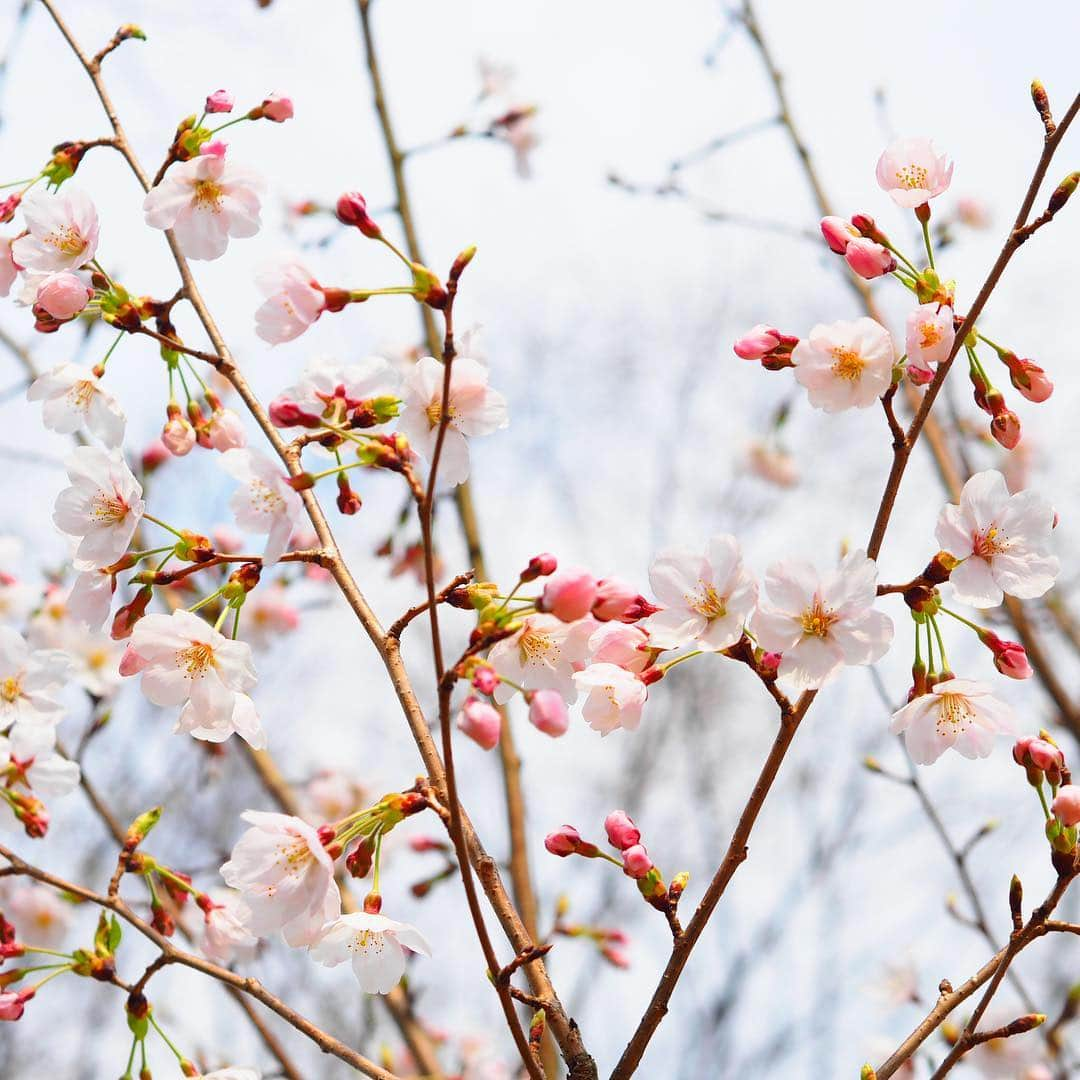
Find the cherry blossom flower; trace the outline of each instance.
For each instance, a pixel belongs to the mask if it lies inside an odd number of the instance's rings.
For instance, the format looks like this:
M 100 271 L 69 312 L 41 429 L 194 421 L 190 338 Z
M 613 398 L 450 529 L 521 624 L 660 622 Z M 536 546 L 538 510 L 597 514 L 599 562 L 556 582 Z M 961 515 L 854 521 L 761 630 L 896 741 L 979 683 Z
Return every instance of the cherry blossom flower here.
M 0 1021 L 18 1021 L 22 1016 L 25 1010 L 25 1003 L 33 997 L 36 992 L 33 988 L 19 991 L 3 990 L 0 994 Z
M 601 624 L 590 636 L 588 642 L 590 661 L 594 663 L 612 663 L 634 673 L 640 673 L 651 663 L 652 655 L 649 646 L 649 638 L 643 624 L 631 625 L 615 622 Z
M 12 242 L 10 238 L 0 236 L 0 297 L 6 297 L 9 293 L 12 285 L 15 281 L 18 274 L 18 268 L 12 259 Z
M 752 473 L 761 479 L 778 487 L 789 488 L 797 485 L 799 481 L 799 474 L 793 455 L 782 449 L 756 440 L 747 449 L 747 466 Z
M 197 899 L 204 915 L 203 932 L 199 947 L 204 956 L 215 963 L 226 965 L 234 961 L 247 962 L 254 957 L 259 940 L 243 925 L 242 917 L 247 911 L 238 893 L 223 889 L 214 889 L 209 896 L 204 894 Z
M 64 270 L 50 273 L 27 273 L 18 303 L 41 309 L 58 322 L 68 321 L 84 310 L 93 294 L 93 290 L 89 283 L 91 275 L 78 271 Z
M 208 260 L 219 258 L 226 251 L 230 237 L 247 238 L 254 236 L 260 228 L 260 195 L 264 188 L 263 180 L 253 173 L 227 162 L 223 156 L 205 153 L 173 166 L 158 185 L 147 194 L 143 204 L 146 224 L 159 229 L 172 229 L 183 253 L 191 259 Z
M 530 690 L 548 689 L 558 691 L 568 703 L 576 697 L 573 678 L 575 667 L 585 661 L 588 651 L 588 638 L 597 624 L 590 619 L 571 625 L 550 614 L 537 614 L 524 619 L 520 630 L 515 634 L 496 643 L 490 650 L 488 661 L 501 678 Z M 495 700 L 504 704 L 516 692 L 515 687 L 501 681 L 495 690 Z
M 204 741 L 221 742 L 235 731 L 257 748 L 266 744 L 252 703 L 246 693 L 256 682 L 250 647 L 245 643 L 227 638 L 192 612 L 180 609 L 169 615 L 158 613 L 147 614 L 137 622 L 131 636 L 131 647 L 141 663 L 142 692 L 154 704 L 166 707 L 184 705 L 176 728 Z
M 647 687 L 638 676 L 611 663 L 594 663 L 573 675 L 574 683 L 578 690 L 587 694 L 583 709 L 583 717 L 590 726 L 604 737 L 619 728 L 636 731 L 640 723 L 642 709 L 647 696 Z
M 992 752 L 995 735 L 1014 734 L 1014 716 L 1010 707 L 991 696 L 991 688 L 981 683 L 964 679 L 953 678 L 935 685 L 929 693 L 918 696 L 893 714 L 889 730 L 895 734 L 903 733 L 908 753 L 917 764 L 933 764 L 950 746 L 967 759 L 986 757 Z
M 18 724 L 6 735 L 0 735 L 0 772 L 4 771 L 13 761 L 19 764 L 21 774 L 36 797 L 57 798 L 68 794 L 78 786 L 80 775 L 79 765 L 55 753 L 55 730 L 51 727 L 37 727 Z
M 947 190 L 952 180 L 953 165 L 946 156 L 937 153 L 931 140 L 924 137 L 898 138 L 888 146 L 878 161 L 876 175 L 880 187 L 887 192 L 896 204 L 904 208 L 915 208 Z
M 1067 827 L 1071 827 L 1080 824 L 1080 786 L 1069 784 L 1061 786 L 1051 806 L 1054 815 L 1061 824 Z
M 48 625 L 37 619 L 30 629 L 28 638 L 33 646 L 60 650 L 70 663 L 70 678 L 90 694 L 100 699 L 111 697 L 121 684 L 117 666 L 124 648 L 108 635 L 97 630 L 90 630 L 70 617 L 70 613 L 66 607 L 60 621 L 50 620 Z
M 760 602 L 751 626 L 762 649 L 783 654 L 777 672 L 801 689 L 819 688 L 836 675 L 843 666 L 875 663 L 887 650 L 893 637 L 893 624 L 887 616 L 873 609 L 876 594 L 877 566 L 860 550 L 849 553 L 834 571 L 822 577 L 811 564 L 795 561 L 774 563 L 766 573 L 765 584 L 770 603 Z
M 354 778 L 339 770 L 325 770 L 315 775 L 306 786 L 304 793 L 306 803 L 310 804 L 311 812 L 310 817 L 317 821 L 335 821 L 342 818 L 363 804 L 366 797 L 364 789 Z
M 844 252 L 844 256 L 851 269 L 862 278 L 871 280 L 896 270 L 896 259 L 888 249 L 870 238 L 859 236 L 850 241 Z
M 831 413 L 853 407 L 866 408 L 874 404 L 888 388 L 891 382 L 895 353 L 891 337 L 886 329 L 872 319 L 864 317 L 856 320 L 817 325 L 793 350 L 791 355 L 797 381 L 807 389 L 811 405 Z
M 266 97 L 258 108 L 261 117 L 265 118 L 277 123 L 290 119 L 294 116 L 294 106 L 291 98 L 276 93 L 272 93 Z
M 12 729 L 16 732 L 27 727 L 44 727 L 51 730 L 63 716 L 64 708 L 53 696 L 61 690 L 68 680 L 71 664 L 65 653 L 55 649 L 33 650 L 21 634 L 9 627 L 0 627 L 0 730 Z
M 271 417 L 277 426 L 285 428 L 298 427 L 317 428 L 328 422 L 339 425 L 357 408 L 375 398 L 397 398 L 401 381 L 387 360 L 371 355 L 355 364 L 345 365 L 331 358 L 321 357 L 309 361 L 299 382 L 284 391 L 271 405 Z M 381 431 L 386 424 L 365 425 L 365 431 Z
M 289 257 L 266 264 L 256 275 L 256 285 L 266 299 L 256 312 L 256 334 L 263 340 L 271 344 L 278 344 L 295 339 L 317 320 L 327 306 L 326 296 L 311 272 L 296 258 Z
M 77 268 L 91 261 L 96 253 L 99 231 L 97 212 L 91 199 L 79 189 L 65 186 L 60 193 L 50 194 L 40 191 L 33 192 L 22 201 L 23 214 L 29 233 L 13 241 L 10 253 L 16 264 L 29 270 L 52 272 Z
M 53 519 L 59 530 L 79 540 L 73 561 L 76 569 L 82 571 L 101 569 L 115 563 L 127 550 L 145 510 L 141 487 L 117 448 L 108 451 L 95 447 L 77 447 L 65 462 L 71 486 L 61 491 L 56 500 Z
M 106 570 L 100 569 L 79 573 L 76 577 L 67 598 L 66 605 L 69 614 L 91 630 L 99 630 L 108 618 L 115 589 L 115 577 Z
M 906 322 L 906 348 L 908 356 L 907 369 L 917 383 L 928 382 L 933 373 L 933 366 L 947 359 L 952 349 L 955 338 L 953 312 L 950 306 L 933 303 L 919 305 L 909 315 Z
M 209 114 L 230 113 L 234 107 L 235 101 L 234 95 L 225 89 L 219 89 L 208 95 L 205 102 L 205 112 Z
M 30 884 L 13 889 L 6 902 L 6 908 L 18 930 L 20 940 L 30 945 L 45 948 L 57 948 L 62 942 L 71 923 L 72 905 L 61 900 L 51 888 Z
M 254 648 L 266 648 L 280 635 L 292 632 L 300 625 L 300 610 L 287 600 L 288 590 L 278 581 L 259 586 L 248 595 L 243 608 L 243 628 L 244 636 Z
M 583 569 L 568 569 L 557 570 L 545 584 L 538 607 L 542 611 L 552 613 L 563 622 L 572 623 L 589 614 L 597 597 L 597 579 Z
M 334 865 L 314 828 L 298 818 L 284 814 L 247 810 L 240 817 L 251 825 L 233 848 L 230 860 L 220 868 L 225 883 L 241 893 L 245 908 L 241 916 L 244 924 L 256 937 L 265 937 L 281 929 L 288 944 L 294 947 L 311 944 L 325 925 L 340 916 L 340 894 L 334 876 Z
M 1047 552 L 1056 514 L 1048 502 L 1029 489 L 1010 496 L 1003 476 L 998 471 L 988 470 L 971 476 L 962 490 L 959 505 L 950 504 L 944 507 L 938 519 L 935 536 L 943 549 L 962 561 L 951 573 L 950 580 L 959 601 L 979 607 L 991 607 L 1000 604 L 1005 594 L 1025 599 L 1041 596 L 1051 588 L 1059 571 L 1059 560 Z
M 37 606 L 41 597 L 40 588 L 20 580 L 3 567 L 9 561 L 0 554 L 0 621 L 16 625 L 22 625 Z M 0 548 L 8 547 L 14 557 L 11 561 L 12 565 L 16 565 L 21 552 L 21 543 L 13 538 L 0 537 Z
M 397 922 L 379 914 L 353 913 L 340 916 L 309 948 L 310 955 L 324 966 L 333 967 L 349 960 L 362 992 L 384 994 L 393 990 L 405 973 L 407 950 L 431 957 L 430 945 L 416 928 L 408 924 Z
M 204 428 L 200 430 L 198 437 L 201 444 L 223 453 L 231 449 L 242 448 L 247 444 L 246 432 L 240 417 L 234 410 L 222 407 L 220 402 L 213 408 Z
M 711 539 L 703 555 L 683 549 L 669 549 L 658 554 L 649 569 L 650 585 L 664 608 L 640 623 L 654 648 L 673 649 L 694 643 L 706 651 L 717 651 L 730 647 L 741 638 L 744 626 L 756 605 L 757 587 L 751 575 L 744 569 L 738 541 L 729 534 L 718 534 Z
M 447 423 L 440 461 L 439 477 L 447 485 L 459 484 L 467 479 L 469 471 L 469 451 L 466 438 L 489 434 L 509 424 L 505 397 L 488 387 L 488 369 L 477 360 L 462 355 L 454 360 L 451 373 Z M 404 407 L 400 426 L 414 450 L 429 462 L 434 451 L 441 419 L 444 365 L 429 355 L 420 359 L 405 378 L 403 395 Z
M 243 485 L 234 494 L 230 504 L 240 527 L 256 533 L 267 533 L 267 543 L 263 554 L 264 566 L 276 563 L 288 547 L 290 536 L 301 518 L 303 510 L 300 496 L 290 485 L 280 465 L 256 451 L 245 449 L 230 449 L 222 455 L 221 462 L 226 471 Z
M 61 434 L 70 434 L 84 427 L 110 448 L 121 446 L 126 422 L 124 412 L 115 398 L 103 388 L 100 381 L 92 371 L 74 363 L 63 362 L 36 379 L 27 390 L 27 400 L 43 402 L 42 418 L 46 427 Z

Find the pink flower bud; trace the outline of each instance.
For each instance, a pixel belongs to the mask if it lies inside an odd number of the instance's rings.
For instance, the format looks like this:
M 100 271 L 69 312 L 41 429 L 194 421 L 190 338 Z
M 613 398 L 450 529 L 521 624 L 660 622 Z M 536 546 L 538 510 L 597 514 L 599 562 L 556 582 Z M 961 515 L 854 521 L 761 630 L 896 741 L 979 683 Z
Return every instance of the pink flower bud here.
M 197 436 L 194 427 L 181 413 L 178 405 L 172 402 L 168 407 L 168 418 L 162 432 L 161 440 L 173 456 L 183 456 L 189 453 L 196 443 Z
M 33 987 L 25 990 L 17 991 L 6 990 L 0 993 L 0 1020 L 7 1021 L 18 1021 L 22 1016 L 25 1009 L 25 1003 L 31 999 L 35 993 Z
M 927 384 L 932 381 L 934 374 L 933 370 L 927 367 L 922 367 L 912 363 L 909 359 L 905 369 L 909 381 L 915 385 L 922 386 Z
M 225 89 L 219 89 L 207 96 L 205 104 L 205 112 L 210 114 L 225 113 L 231 112 L 234 106 L 235 100 L 233 95 Z
M 502 718 L 494 707 L 470 695 L 465 701 L 457 722 L 457 728 L 485 750 L 491 750 L 498 744 L 501 733 Z
M 269 407 L 269 412 L 272 423 L 279 427 L 290 427 L 299 426 L 314 428 L 321 426 L 322 420 L 318 415 L 304 411 L 297 403 L 282 395 L 273 400 Z
M 839 216 L 826 216 L 821 220 L 820 225 L 821 230 L 831 251 L 838 254 L 844 254 L 850 242 L 860 237 L 859 231 L 849 222 Z
M 630 967 L 630 960 L 627 954 L 622 950 L 610 945 L 605 945 L 600 950 L 602 957 L 614 966 L 621 969 L 626 969 Z
M 1054 387 L 1052 382 L 1041 367 L 1026 359 L 1021 359 L 1010 353 L 1003 353 L 1002 359 L 1008 367 L 1012 384 L 1026 399 L 1035 403 L 1040 403 L 1048 399 L 1053 392 Z
M 733 348 L 736 355 L 743 359 L 752 360 L 760 360 L 776 349 L 780 342 L 779 332 L 760 323 L 754 327 L 746 334 L 734 343 Z
M 261 116 L 274 122 L 280 123 L 292 118 L 294 114 L 294 109 L 292 99 L 288 97 L 275 94 L 269 94 L 260 105 Z
M 874 279 L 892 271 L 897 267 L 893 254 L 881 245 L 869 239 L 858 237 L 849 243 L 844 253 L 844 257 L 853 271 L 865 279 Z
M 119 673 L 123 676 L 129 676 L 137 674 L 147 666 L 147 662 L 135 650 L 129 643 L 126 647 L 119 664 Z
M 199 155 L 204 156 L 215 157 L 219 159 L 223 159 L 227 152 L 228 146 L 222 139 L 215 139 L 202 145 L 199 150 Z
M 765 672 L 772 675 L 776 675 L 782 660 L 782 654 L 777 652 L 768 652 L 763 654 L 759 662 L 759 667 Z
M 1011 450 L 1018 446 L 1021 436 L 1021 424 L 1018 416 L 1010 410 L 1004 409 L 992 417 L 990 427 L 991 435 L 1004 449 Z
M 578 852 L 584 845 L 580 834 L 573 826 L 565 825 L 547 835 L 544 842 L 546 850 L 550 853 L 561 857 L 565 857 Z
M 38 289 L 35 299 L 35 304 L 41 307 L 54 318 L 61 321 L 69 320 L 84 309 L 93 293 L 76 274 L 68 271 L 61 271 L 49 275 Z
M 1075 826 L 1080 823 L 1080 786 L 1069 784 L 1061 787 L 1051 806 L 1055 818 L 1063 825 L 1067 827 Z
M 597 596 L 597 581 L 593 576 L 582 570 L 572 569 L 559 572 L 551 576 L 545 587 L 538 607 L 542 611 L 551 613 L 564 622 L 572 622 L 582 618 L 589 613 Z
M 1033 675 L 1033 670 L 1028 660 L 1024 646 L 1017 642 L 1003 641 L 989 631 L 985 635 L 980 635 L 983 643 L 992 649 L 995 666 L 1000 673 L 1014 679 L 1027 679 Z
M 487 695 L 491 695 L 499 683 L 499 676 L 491 666 L 483 665 L 475 669 L 472 679 L 472 685 L 478 691 Z
M 148 474 L 165 462 L 171 456 L 168 449 L 160 439 L 156 439 L 143 450 L 140 459 L 142 471 Z
M 652 870 L 654 865 L 645 848 L 639 843 L 626 848 L 623 852 L 623 865 L 624 873 L 631 878 L 638 879 L 644 878 Z
M 549 553 L 542 553 L 531 558 L 526 568 L 521 575 L 522 581 L 533 581 L 540 577 L 550 576 L 557 568 L 557 560 L 555 556 Z
M 207 426 L 208 445 L 221 453 L 233 448 L 240 448 L 246 446 L 246 434 L 241 420 L 237 413 L 231 409 L 217 409 L 212 414 Z
M 1043 738 L 1032 736 L 1026 736 L 1019 739 L 1013 747 L 1013 759 L 1019 764 L 1029 768 L 1033 768 L 1049 774 L 1051 782 L 1059 782 L 1061 770 L 1065 767 L 1064 753 L 1059 748 Z
M 567 708 L 561 695 L 556 690 L 539 690 L 532 693 L 529 710 L 529 720 L 538 730 L 554 738 L 561 736 L 567 731 L 569 723 Z
M 614 620 L 626 622 L 636 620 L 626 618 L 627 614 L 637 609 L 639 601 L 643 599 L 636 588 L 616 578 L 607 578 L 598 581 L 596 596 L 592 609 L 593 617 L 602 622 Z
M 641 835 L 639 830 L 631 819 L 624 811 L 616 810 L 608 815 L 604 823 L 608 839 L 610 844 L 622 851 L 640 844 Z
M 368 238 L 377 239 L 381 236 L 381 229 L 368 214 L 366 207 L 366 199 L 358 192 L 345 192 L 339 198 L 336 205 L 336 214 L 339 220 L 344 224 L 356 227 Z

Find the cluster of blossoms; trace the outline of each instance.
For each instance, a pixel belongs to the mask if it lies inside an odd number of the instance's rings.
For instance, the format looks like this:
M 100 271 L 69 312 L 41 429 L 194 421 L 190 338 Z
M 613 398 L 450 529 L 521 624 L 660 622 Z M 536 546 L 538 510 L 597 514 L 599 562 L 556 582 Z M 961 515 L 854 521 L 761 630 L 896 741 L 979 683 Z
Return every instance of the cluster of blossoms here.
M 877 165 L 877 181 L 899 207 L 913 209 L 924 233 L 928 265 L 920 268 L 897 247 L 868 214 L 857 214 L 848 219 L 830 215 L 822 220 L 821 229 L 830 250 L 844 257 L 852 271 L 867 280 L 891 275 L 913 294 L 916 304 L 907 317 L 902 355 L 886 328 L 870 318 L 816 325 L 803 340 L 762 323 L 735 342 L 734 350 L 741 358 L 758 361 L 769 371 L 792 367 L 796 381 L 806 389 L 811 406 L 828 412 L 870 407 L 905 376 L 914 387 L 929 384 L 939 368 L 963 350 L 966 355 L 976 405 L 990 416 L 989 433 L 1004 449 L 1013 450 L 1021 439 L 1021 422 L 992 382 L 977 351 L 981 343 L 993 351 L 1006 368 L 1012 385 L 1028 401 L 1039 403 L 1050 397 L 1054 386 L 1042 367 L 993 341 L 971 326 L 958 343 L 957 334 L 965 319 L 955 314 L 955 282 L 943 280 L 936 269 L 930 231 L 930 201 L 944 193 L 951 183 L 953 166 L 926 138 L 899 139 L 885 150 Z M 1053 193 L 1049 204 L 1056 212 L 1077 186 L 1072 176 Z

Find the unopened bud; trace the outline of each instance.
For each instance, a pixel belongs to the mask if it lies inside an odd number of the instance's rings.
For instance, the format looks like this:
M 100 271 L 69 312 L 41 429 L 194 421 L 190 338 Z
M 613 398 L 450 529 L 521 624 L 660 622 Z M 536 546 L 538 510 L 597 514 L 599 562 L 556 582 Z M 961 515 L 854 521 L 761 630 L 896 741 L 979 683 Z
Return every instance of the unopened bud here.
M 1072 173 L 1063 180 L 1052 193 L 1049 200 L 1047 210 L 1052 215 L 1061 209 L 1076 190 L 1080 180 L 1080 171 Z

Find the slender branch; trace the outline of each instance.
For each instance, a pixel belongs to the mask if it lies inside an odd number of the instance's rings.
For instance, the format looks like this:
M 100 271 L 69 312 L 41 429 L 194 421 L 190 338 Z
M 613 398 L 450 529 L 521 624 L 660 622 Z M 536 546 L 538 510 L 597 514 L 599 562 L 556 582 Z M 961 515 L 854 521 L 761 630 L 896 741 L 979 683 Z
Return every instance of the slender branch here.
M 431 601 L 427 600 L 412 607 L 391 625 L 387 631 L 388 636 L 399 638 L 406 627 L 418 616 L 429 609 Z M 436 594 L 434 598 L 436 604 L 444 603 L 449 595 L 459 588 L 469 583 L 475 575 L 471 570 L 457 576 L 447 585 Z
M 180 964 L 200 972 L 236 989 L 260 1002 L 318 1045 L 320 1049 L 345 1062 L 372 1080 L 399 1080 L 394 1075 L 350 1048 L 312 1023 L 252 978 L 248 978 L 177 948 L 168 939 L 136 915 L 120 896 L 104 896 L 33 866 L 23 860 L 5 847 L 0 846 L 0 854 L 17 874 L 28 877 L 114 913 L 154 943 L 170 963 Z

